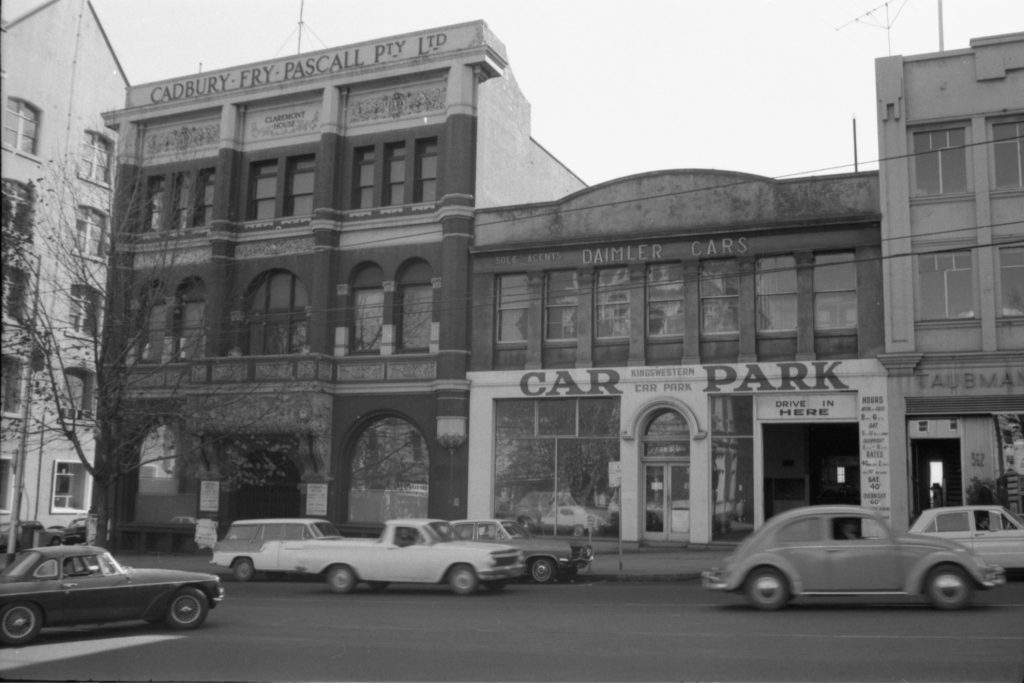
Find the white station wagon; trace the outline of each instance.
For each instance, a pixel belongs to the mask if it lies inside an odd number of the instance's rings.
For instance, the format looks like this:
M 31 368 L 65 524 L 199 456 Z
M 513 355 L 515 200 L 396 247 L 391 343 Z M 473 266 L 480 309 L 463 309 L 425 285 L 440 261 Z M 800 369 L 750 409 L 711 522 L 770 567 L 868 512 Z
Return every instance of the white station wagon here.
M 218 541 L 214 548 L 211 564 L 232 569 L 236 580 L 243 582 L 253 580 L 256 571 L 273 572 L 294 571 L 294 562 L 281 550 L 285 542 L 324 539 L 340 539 L 341 535 L 331 522 L 323 519 L 307 518 L 270 518 L 237 520 L 233 522 L 222 540 Z
M 970 505 L 932 508 L 924 510 L 911 526 L 908 532 L 939 537 L 955 541 L 966 546 L 990 562 L 1006 568 L 1024 569 L 1024 519 L 1003 507 L 995 505 Z

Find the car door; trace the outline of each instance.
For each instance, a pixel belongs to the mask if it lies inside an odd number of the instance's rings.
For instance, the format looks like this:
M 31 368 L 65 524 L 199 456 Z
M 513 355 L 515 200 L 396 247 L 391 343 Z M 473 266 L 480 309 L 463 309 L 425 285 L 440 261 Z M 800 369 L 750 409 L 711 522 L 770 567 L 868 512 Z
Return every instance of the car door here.
M 392 567 L 398 577 L 392 580 L 412 582 L 433 582 L 438 580 L 453 558 L 445 543 L 435 543 L 424 535 L 423 529 L 410 528 L 412 542 L 398 549 L 398 563 Z
M 960 543 L 968 547 L 972 547 L 972 525 L 973 521 L 969 512 L 965 510 L 960 509 L 939 512 L 935 513 L 934 528 L 929 527 L 928 533 L 943 538 Z
M 255 569 L 269 571 L 279 571 L 283 569 L 279 563 L 281 548 L 284 542 L 288 525 L 284 523 L 264 523 L 262 531 L 262 542 L 260 550 L 253 558 Z
M 81 622 L 97 622 L 136 618 L 141 613 L 136 587 L 128 575 L 120 571 L 100 556 L 90 554 L 66 557 L 62 562 L 61 588 L 65 591 L 69 604 L 67 612 L 70 621 Z
M 1024 567 L 1024 527 L 1009 515 L 995 509 L 973 510 L 971 517 L 972 527 L 971 548 L 988 561 L 1006 567 Z
M 33 601 L 38 603 L 47 615 L 48 623 L 58 624 L 71 620 L 72 608 L 68 590 L 61 587 L 61 582 L 60 566 L 58 560 L 52 558 L 42 561 L 33 571 L 27 581 L 31 582 L 30 590 Z
M 787 562 L 796 574 L 802 585 L 802 590 L 812 592 L 828 590 L 828 563 L 823 518 L 818 516 L 800 518 L 787 523 L 776 532 L 774 552 Z
M 837 592 L 885 592 L 902 590 L 903 580 L 898 550 L 889 530 L 872 516 L 849 514 L 830 516 L 827 527 L 828 535 L 825 545 L 828 564 L 827 590 Z

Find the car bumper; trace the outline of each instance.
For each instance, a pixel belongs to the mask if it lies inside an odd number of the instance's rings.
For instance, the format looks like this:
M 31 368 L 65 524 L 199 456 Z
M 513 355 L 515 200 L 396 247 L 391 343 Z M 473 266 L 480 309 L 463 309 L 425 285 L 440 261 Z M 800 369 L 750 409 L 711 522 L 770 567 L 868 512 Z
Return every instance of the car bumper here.
M 488 581 L 512 579 L 521 577 L 525 571 L 525 564 L 521 564 L 510 565 L 499 567 L 494 567 L 486 569 L 478 570 L 478 575 L 481 581 Z
M 714 568 L 710 570 L 706 570 L 701 573 L 701 582 L 702 588 L 709 590 L 717 590 L 722 591 L 731 590 L 727 580 L 727 576 L 725 570 L 718 568 Z
M 1006 584 L 1006 578 L 1005 569 L 997 565 L 990 565 L 982 570 L 982 578 L 981 583 L 984 588 L 992 588 Z

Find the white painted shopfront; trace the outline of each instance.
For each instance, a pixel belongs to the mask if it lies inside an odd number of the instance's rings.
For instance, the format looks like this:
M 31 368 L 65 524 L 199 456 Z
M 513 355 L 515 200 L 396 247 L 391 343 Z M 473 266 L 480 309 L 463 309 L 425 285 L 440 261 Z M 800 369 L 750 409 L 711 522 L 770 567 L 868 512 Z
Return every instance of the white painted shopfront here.
M 771 515 L 799 505 L 824 502 L 855 502 L 891 515 L 890 458 L 886 374 L 877 360 L 846 360 L 570 369 L 471 373 L 468 510 L 469 516 L 515 516 L 544 534 L 595 534 L 642 542 L 708 543 L 741 539 Z

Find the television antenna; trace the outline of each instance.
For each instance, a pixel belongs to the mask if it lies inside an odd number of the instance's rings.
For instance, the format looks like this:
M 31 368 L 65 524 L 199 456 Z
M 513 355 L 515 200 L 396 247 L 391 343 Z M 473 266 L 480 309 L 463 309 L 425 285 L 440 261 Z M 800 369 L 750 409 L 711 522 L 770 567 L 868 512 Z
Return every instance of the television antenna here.
M 881 28 L 886 30 L 888 54 L 892 56 L 891 37 L 891 30 L 906 6 L 909 0 L 903 0 L 898 9 L 895 10 L 895 14 L 890 19 L 890 5 L 894 4 L 894 0 L 889 0 L 836 28 L 839 31 L 853 24 L 858 23 L 875 28 Z M 940 44 L 941 42 L 941 0 L 938 0 L 940 8 Z M 884 22 L 880 19 L 879 10 L 884 10 Z

